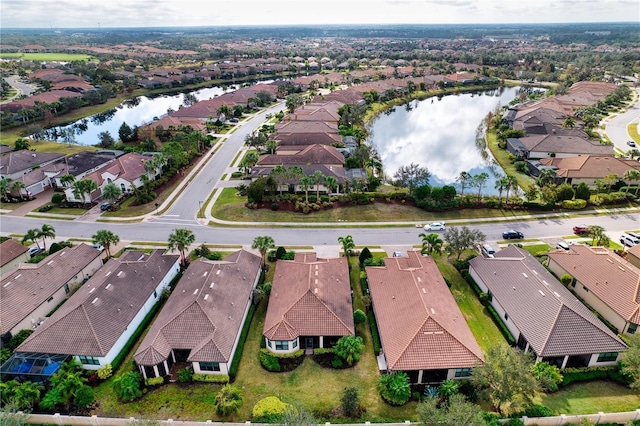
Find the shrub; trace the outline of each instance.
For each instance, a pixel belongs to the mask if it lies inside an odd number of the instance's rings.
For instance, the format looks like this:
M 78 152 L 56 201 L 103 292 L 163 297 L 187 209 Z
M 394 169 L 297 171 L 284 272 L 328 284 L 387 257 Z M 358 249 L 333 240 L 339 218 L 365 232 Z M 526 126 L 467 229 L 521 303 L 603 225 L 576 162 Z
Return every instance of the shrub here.
M 626 386 L 630 383 L 629 377 L 620 374 L 619 365 L 614 366 L 598 367 L 566 368 L 562 372 L 563 377 L 562 386 L 566 386 L 574 382 L 581 381 L 585 381 L 597 379 L 604 379 L 608 378 Z
M 277 372 L 281 371 L 281 368 L 278 357 L 274 356 L 271 352 L 266 349 L 262 349 L 260 352 L 259 357 L 262 367 L 271 372 Z
M 229 375 L 215 374 L 208 374 L 196 373 L 198 374 L 193 374 L 192 379 L 194 382 L 198 382 L 215 383 L 225 384 L 229 383 L 230 379 Z
M 141 388 L 142 376 L 137 371 L 130 371 L 116 376 L 113 382 L 114 388 L 118 397 L 121 401 L 128 402 L 132 401 L 140 397 L 143 393 Z
M 65 198 L 63 194 L 58 193 L 54 193 L 51 199 L 51 203 L 54 204 L 60 204 L 64 199 Z
M 6 347 L 11 351 L 13 351 L 29 337 L 33 333 L 33 329 L 22 329 L 15 335 L 11 337 Z
M 273 211 L 277 211 L 279 208 L 279 204 L 275 202 L 274 201 L 271 205 L 271 210 Z
M 541 404 L 534 404 L 526 409 L 519 417 L 525 416 L 530 417 L 546 417 L 553 416 L 555 413 L 549 408 Z
M 514 346 L 516 342 L 514 337 L 503 321 L 499 314 L 496 311 L 491 304 L 487 304 L 486 307 L 487 310 L 493 318 L 494 322 L 498 327 L 502 333 L 505 338 L 507 342 L 510 346 Z
M 560 278 L 560 282 L 566 287 L 570 285 L 573 281 L 573 277 L 569 274 L 564 273 Z
M 90 386 L 84 385 L 77 389 L 74 396 L 73 403 L 76 407 L 81 408 L 85 408 L 89 406 L 94 403 L 95 399 L 95 394 L 93 390 Z
M 105 380 L 112 376 L 112 365 L 110 364 L 106 364 L 105 366 L 100 368 L 97 372 L 98 378 L 102 379 L 100 380 Z
M 181 383 L 188 383 L 192 381 L 193 377 L 193 370 L 190 368 L 185 368 L 178 371 L 178 381 Z
M 283 402 L 276 396 L 269 396 L 258 401 L 254 406 L 252 412 L 252 422 L 257 423 L 277 423 L 281 421 L 286 411 L 292 407 L 290 405 Z
M 284 247 L 280 246 L 276 249 L 275 254 L 275 259 L 278 260 L 283 259 L 283 258 L 286 254 L 286 250 Z
M 360 401 L 358 392 L 357 388 L 353 387 L 346 387 L 343 391 L 341 398 L 341 407 L 345 414 L 349 416 L 353 416 L 358 413 L 360 405 Z
M 407 403 L 411 395 L 411 389 L 409 383 L 409 379 L 407 374 L 403 372 L 394 372 L 396 373 L 382 375 L 378 380 L 377 389 L 383 399 L 388 403 L 395 406 L 400 406 Z
M 222 253 L 215 251 L 217 252 L 211 252 L 206 256 L 205 257 L 209 260 L 222 260 L 223 256 Z
M 369 310 L 367 314 L 371 330 L 373 346 L 375 355 L 378 356 L 381 350 L 381 344 L 375 316 L 372 310 Z
M 336 369 L 341 369 L 343 366 L 343 360 L 339 358 L 332 359 L 331 366 Z
M 359 256 L 359 260 L 360 266 L 364 265 L 364 264 L 367 259 L 371 259 L 373 256 L 370 251 L 366 246 L 361 252 Z
M 229 369 L 229 377 L 235 377 L 238 369 L 241 356 L 243 352 L 250 325 L 255 311 L 255 305 L 251 304 L 240 335 L 237 347 L 235 351 L 233 360 Z M 261 341 L 265 341 L 262 338 Z
M 38 208 L 38 212 L 46 212 L 52 209 L 54 207 L 50 204 L 45 204 L 47 205 L 41 206 L 42 207 Z
M 540 362 L 532 366 L 531 370 L 534 376 L 538 381 L 543 390 L 553 392 L 558 389 L 558 385 L 562 383 L 563 377 L 559 370 L 557 366 L 549 364 L 545 362 Z
M 268 371 L 276 372 L 281 371 L 285 372 L 294 370 L 296 368 L 304 361 L 304 351 L 301 349 L 291 353 L 274 353 L 265 348 L 260 350 L 260 361 L 262 366 Z
M 355 362 L 359 361 L 364 348 L 363 339 L 358 336 L 344 336 L 339 339 L 334 348 L 335 354 L 344 361 L 350 366 Z
M 228 384 L 221 388 L 215 398 L 216 413 L 225 416 L 237 411 L 242 406 L 243 400 L 242 394 L 237 387 Z
M 356 325 L 364 323 L 366 320 L 366 315 L 362 310 L 358 309 L 357 308 L 354 312 L 354 322 Z
M 577 200 L 568 200 L 562 201 L 562 205 L 561 203 L 562 208 L 572 210 L 577 210 L 584 209 L 588 203 L 584 200 L 580 199 L 575 199 Z
M 145 380 L 145 384 L 148 386 L 155 386 L 159 385 L 164 384 L 164 378 L 162 377 L 152 377 L 154 378 L 149 378 Z
M 265 294 L 265 295 L 269 296 L 271 292 L 272 288 L 272 283 L 270 282 L 268 282 L 263 285 L 263 290 Z

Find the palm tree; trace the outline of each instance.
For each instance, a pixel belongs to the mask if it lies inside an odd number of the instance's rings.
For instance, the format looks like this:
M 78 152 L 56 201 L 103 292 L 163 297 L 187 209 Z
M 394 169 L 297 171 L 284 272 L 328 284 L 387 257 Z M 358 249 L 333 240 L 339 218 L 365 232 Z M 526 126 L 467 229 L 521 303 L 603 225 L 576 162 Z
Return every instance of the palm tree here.
M 275 246 L 273 237 L 268 236 L 259 236 L 254 239 L 252 246 L 253 249 L 258 249 L 262 257 L 263 269 L 266 269 L 266 255 L 267 251 Z
M 494 187 L 494 189 L 498 190 L 499 194 L 499 199 L 501 203 L 501 200 L 503 191 L 510 185 L 506 176 L 503 176 L 496 180 Z
M 269 172 L 269 176 L 275 181 L 278 187 L 280 194 L 282 194 L 282 185 L 285 184 L 289 176 L 286 168 L 281 165 L 277 165 Z
M 278 143 L 276 140 L 270 139 L 264 144 L 269 154 L 275 154 L 277 149 Z
M 308 192 L 310 187 L 313 186 L 314 182 L 313 178 L 310 177 L 305 175 L 300 179 L 299 184 L 301 186 L 305 193 L 305 202 L 309 203 L 308 202 Z
M 575 120 L 573 117 L 569 116 L 565 118 L 565 119 L 562 126 L 566 128 L 571 128 L 571 129 L 575 127 Z
M 608 246 L 610 241 L 609 237 L 606 234 L 604 227 L 597 225 L 592 225 L 588 227 L 589 235 L 592 239 L 592 246 Z
M 34 382 L 30 381 L 25 381 L 19 385 L 15 390 L 15 395 L 14 397 L 16 401 L 21 408 L 31 409 L 38 403 L 40 399 L 41 391 L 44 390 L 44 387 Z
M 425 254 L 429 255 L 436 254 L 440 254 L 442 249 L 443 244 L 443 240 L 439 238 L 437 234 L 433 233 L 429 234 L 421 233 L 419 235 L 422 239 L 422 245 L 421 254 Z
M 74 176 L 70 174 L 66 174 L 60 177 L 60 182 L 63 186 L 67 187 L 73 184 L 73 183 L 76 180 Z
M 608 193 L 610 193 L 613 185 L 614 185 L 619 181 L 619 177 L 614 173 L 615 174 L 611 174 L 604 176 L 604 180 L 608 188 L 607 194 Z
M 507 175 L 506 177 L 507 181 L 506 192 L 506 199 L 508 204 L 510 190 L 513 189 L 515 194 L 517 195 L 518 188 L 518 184 L 517 177 L 512 175 Z
M 320 184 L 324 182 L 325 178 L 324 174 L 319 170 L 316 170 L 310 177 L 316 187 L 316 202 L 318 202 L 320 198 L 319 195 L 319 190 Z
M 333 193 L 335 191 L 338 186 L 338 179 L 333 176 L 326 176 L 324 184 L 327 189 L 328 189 L 329 193 Z
M 338 242 L 342 244 L 345 257 L 349 257 L 351 255 L 352 251 L 355 247 L 352 236 L 351 235 L 347 235 L 347 236 L 338 238 Z
M 631 159 L 635 159 L 636 157 L 640 157 L 640 150 L 634 148 L 634 149 L 629 150 L 627 153 L 631 158 Z
M 30 241 L 33 243 L 34 241 L 39 249 L 40 249 L 39 242 L 38 244 L 39 233 L 39 229 L 35 228 L 36 229 L 30 229 L 24 234 L 22 239 L 21 241 L 23 244 Z
M 43 242 L 43 249 L 46 250 L 46 238 L 51 238 L 51 239 L 55 238 L 55 230 L 53 226 L 48 224 L 43 224 L 40 230 L 38 230 L 38 237 L 41 237 Z
M 73 184 L 73 194 L 76 199 L 81 199 L 84 204 L 91 203 L 91 193 L 98 189 L 97 183 L 91 179 L 84 179 L 80 181 L 75 181 Z M 89 200 L 87 203 L 87 197 Z
M 185 252 L 188 247 L 195 242 L 195 237 L 194 233 L 190 230 L 185 228 L 177 228 L 169 235 L 168 242 L 168 251 L 178 250 L 181 255 L 181 264 L 186 267 L 187 261 Z
M 8 179 L 0 179 L 0 197 L 3 201 L 7 201 L 7 194 L 9 191 L 9 184 L 10 180 Z
M 628 192 L 630 184 L 630 182 L 636 182 L 640 181 L 640 170 L 633 169 L 629 169 L 624 173 L 623 178 L 627 183 L 626 190 L 626 192 Z M 636 192 L 637 194 L 637 190 L 636 188 Z
M 112 183 L 108 183 L 103 187 L 102 191 L 102 195 L 103 199 L 114 202 L 116 200 L 122 195 L 122 191 L 120 187 L 119 187 L 115 184 L 111 182 Z
M 15 180 L 11 185 L 11 187 L 10 192 L 16 194 L 16 196 L 22 196 L 21 191 L 21 190 L 26 188 L 26 186 L 23 182 L 19 180 Z
M 103 229 L 97 231 L 92 237 L 94 243 L 102 245 L 105 249 L 107 253 L 107 257 L 111 257 L 110 248 L 111 244 L 117 244 L 120 240 L 119 236 L 108 230 Z
M 382 165 L 381 161 L 377 158 L 373 156 L 370 156 L 365 162 L 365 167 L 369 168 L 371 171 L 371 175 L 374 176 L 380 176 L 382 172 Z
M 488 173 L 484 172 L 481 173 L 477 175 L 473 175 L 472 180 L 472 186 L 478 188 L 478 201 L 480 201 L 481 197 L 481 192 L 485 185 L 487 180 L 489 177 Z

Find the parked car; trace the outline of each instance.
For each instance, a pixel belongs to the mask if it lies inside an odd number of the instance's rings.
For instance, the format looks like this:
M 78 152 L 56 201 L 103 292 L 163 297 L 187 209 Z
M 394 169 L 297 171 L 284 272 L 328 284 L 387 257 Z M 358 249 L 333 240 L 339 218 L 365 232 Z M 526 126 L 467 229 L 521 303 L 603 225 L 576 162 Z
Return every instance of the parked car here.
M 640 239 L 639 239 L 627 234 L 623 234 L 620 238 L 620 242 L 625 246 L 631 247 L 640 244 Z
M 636 143 L 635 142 L 630 140 L 630 141 L 627 142 L 627 145 L 631 147 L 636 147 Z
M 44 251 L 42 248 L 38 247 L 33 247 L 28 250 L 29 256 L 31 258 L 32 258 L 44 252 Z
M 561 241 L 563 242 L 559 242 L 556 247 L 563 250 L 568 251 L 570 250 L 569 244 L 566 244 L 568 243 Z
M 104 247 L 101 244 L 97 243 L 93 243 L 92 247 L 97 250 L 101 252 L 104 251 Z
M 573 227 L 573 232 L 578 235 L 589 234 L 589 227 L 586 225 L 577 225 Z
M 495 250 L 488 244 L 484 244 L 480 246 L 480 251 L 483 256 L 489 258 L 494 258 Z
M 640 240 L 640 233 L 634 232 L 629 232 L 631 231 L 627 232 L 626 233 L 626 234 L 631 236 L 635 238 Z
M 513 230 L 508 230 L 502 233 L 502 235 L 504 239 L 523 239 L 524 237 L 523 233 L 519 231 Z
M 445 230 L 445 223 L 443 222 L 434 222 L 427 224 L 424 226 L 424 230 L 427 231 L 438 231 Z
M 230 118 L 228 121 L 232 123 L 237 123 L 239 122 L 238 118 Z
M 105 211 L 109 210 L 109 209 L 113 204 L 113 202 L 109 202 L 111 201 L 102 203 L 100 207 L 101 211 Z

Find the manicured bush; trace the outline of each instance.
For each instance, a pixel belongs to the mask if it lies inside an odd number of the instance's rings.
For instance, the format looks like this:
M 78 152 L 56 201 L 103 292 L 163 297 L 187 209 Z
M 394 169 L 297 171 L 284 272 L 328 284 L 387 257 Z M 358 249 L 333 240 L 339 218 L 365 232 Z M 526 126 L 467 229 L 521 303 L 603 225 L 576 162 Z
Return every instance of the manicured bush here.
M 181 383 L 188 383 L 192 381 L 193 377 L 193 370 L 190 368 L 185 368 L 178 371 L 178 381 Z
M 148 386 L 157 386 L 163 384 L 164 384 L 164 378 L 162 377 L 152 377 L 154 378 L 149 378 L 145 380 L 145 384 Z
M 271 372 L 280 372 L 281 368 L 278 357 L 274 356 L 269 350 L 265 349 L 261 349 L 259 356 L 260 362 L 263 368 Z
M 360 266 L 364 265 L 364 264 L 367 259 L 371 259 L 373 256 L 367 246 L 361 252 L 359 256 L 359 260 Z
M 354 312 L 354 322 L 356 325 L 364 323 L 366 320 L 366 315 L 362 310 L 358 309 L 357 308 Z
M 471 276 L 468 270 L 462 270 L 461 273 L 462 275 L 465 279 L 470 285 L 478 297 L 480 297 L 483 293 L 482 291 L 475 281 Z
M 292 408 L 292 406 L 283 402 L 277 396 L 269 396 L 258 401 L 254 406 L 252 412 L 252 422 L 257 423 L 277 423 L 281 422 L 286 411 Z
M 192 375 L 192 380 L 195 382 L 216 383 L 223 384 L 229 383 L 231 377 L 227 375 L 217 374 L 208 374 L 198 373 Z
M 378 380 L 376 387 L 382 398 L 388 403 L 395 406 L 400 406 L 407 403 L 411 395 L 411 390 L 408 375 L 403 372 L 394 372 L 396 373 L 382 375 Z
M 283 259 L 283 258 L 286 254 L 286 250 L 284 247 L 280 246 L 276 249 L 275 254 L 275 259 L 278 260 Z
M 215 405 L 217 414 L 225 416 L 235 412 L 243 405 L 243 395 L 237 387 L 227 384 L 219 391 L 215 398 Z
M 235 351 L 233 359 L 229 369 L 229 376 L 235 379 L 239 365 L 240 360 L 243 352 L 251 322 L 255 311 L 255 305 L 251 304 L 244 323 L 240 335 L 237 347 Z M 265 339 L 260 339 L 263 341 Z
M 51 199 L 51 203 L 54 204 L 60 204 L 65 198 L 63 194 L 58 193 L 54 193 Z
M 375 317 L 373 310 L 369 310 L 367 313 L 368 318 L 371 330 L 373 347 L 374 347 L 374 352 L 377 357 L 380 353 L 381 349 L 381 344 L 379 334 Z
M 551 365 L 545 362 L 537 362 L 531 369 L 534 376 L 538 381 L 543 390 L 553 392 L 557 390 L 559 385 L 563 382 L 563 377 L 558 367 L 554 365 Z
M 91 405 L 95 402 L 95 394 L 93 389 L 90 386 L 84 385 L 76 390 L 73 400 L 73 404 L 77 407 L 82 409 L 86 408 Z
M 593 367 L 571 368 L 566 368 L 562 371 L 563 377 L 562 386 L 566 386 L 573 382 L 593 380 L 596 379 L 610 379 L 616 381 L 616 382 L 626 386 L 631 382 L 631 378 L 622 374 L 621 374 L 619 365 L 614 366 Z
M 304 351 L 301 349 L 291 353 L 277 354 L 272 352 L 265 348 L 261 350 L 259 355 L 261 364 L 267 371 L 276 372 L 282 371 L 283 372 L 291 371 L 298 367 L 304 360 Z
M 107 364 L 101 368 L 97 371 L 98 378 L 102 379 L 100 380 L 105 380 L 112 376 L 113 369 L 111 364 Z
M 584 200 L 580 199 L 575 199 L 577 200 L 568 200 L 562 201 L 562 205 L 561 203 L 562 208 L 572 210 L 577 210 L 584 209 L 588 203 Z
M 130 371 L 116 376 L 112 383 L 119 399 L 124 402 L 130 402 L 140 397 L 143 393 L 141 388 L 142 376 L 137 371 Z
M 48 204 L 45 205 L 38 208 L 38 212 L 46 212 L 52 209 L 54 205 Z
M 498 327 L 505 338 L 507 342 L 510 346 L 515 346 L 516 342 L 514 337 L 510 331 L 506 326 L 492 305 L 488 304 L 486 306 L 487 310 L 490 314 L 495 323 Z

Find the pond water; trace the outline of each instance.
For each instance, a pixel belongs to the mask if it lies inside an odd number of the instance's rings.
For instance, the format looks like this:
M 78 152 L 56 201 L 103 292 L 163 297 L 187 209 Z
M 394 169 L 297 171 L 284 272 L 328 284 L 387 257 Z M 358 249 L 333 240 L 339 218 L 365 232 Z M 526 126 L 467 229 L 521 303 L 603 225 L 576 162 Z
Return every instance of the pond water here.
M 56 133 L 63 129 L 70 128 L 74 129 L 76 142 L 81 145 L 95 145 L 99 143 L 98 134 L 107 130 L 115 140 L 119 140 L 118 131 L 124 121 L 131 127 L 140 126 L 150 122 L 167 114 L 167 110 L 176 110 L 184 103 L 184 94 L 180 93 L 175 95 L 163 95 L 151 98 L 143 96 L 127 100 L 117 107 L 105 112 L 86 118 L 82 119 L 63 127 L 49 129 L 49 136 L 55 140 Z M 237 86 L 231 86 L 227 88 L 217 87 L 205 88 L 189 92 L 195 96 L 198 101 L 205 100 L 236 90 Z M 257 84 L 268 83 L 271 81 L 265 81 Z
M 430 98 L 422 101 L 414 101 L 381 114 L 369 126 L 370 135 L 367 142 L 377 150 L 380 155 L 385 175 L 391 179 L 399 167 L 415 163 L 427 168 L 431 172 L 430 186 L 454 185 L 460 189 L 455 180 L 463 170 L 476 175 L 486 171 L 490 176 L 481 192 L 486 195 L 498 193 L 494 188 L 496 179 L 505 174 L 484 145 L 483 119 L 491 112 L 513 100 L 519 93 L 519 87 L 512 87 L 487 91 Z M 465 193 L 469 192 L 469 188 L 465 188 Z

